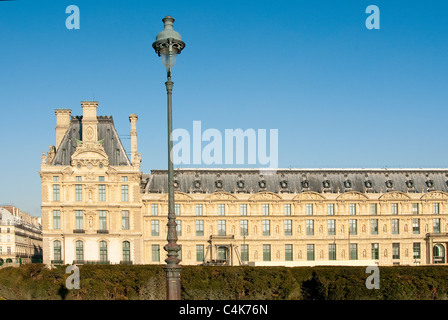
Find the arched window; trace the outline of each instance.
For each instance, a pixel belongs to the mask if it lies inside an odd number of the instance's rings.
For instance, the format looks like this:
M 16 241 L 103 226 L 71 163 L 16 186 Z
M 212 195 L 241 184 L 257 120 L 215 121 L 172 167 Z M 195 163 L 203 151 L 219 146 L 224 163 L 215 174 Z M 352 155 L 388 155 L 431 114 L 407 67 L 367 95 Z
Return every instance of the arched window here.
M 128 241 L 124 241 L 123 244 L 123 262 L 129 262 L 131 261 L 130 256 L 130 242 Z
M 100 241 L 100 261 L 102 262 L 106 262 L 108 260 L 107 255 L 107 242 L 105 241 Z
M 54 260 L 57 261 L 61 261 L 61 242 L 58 240 L 57 240 L 53 242 L 54 254 Z
M 83 243 L 81 240 L 77 240 L 79 241 L 76 241 L 76 261 L 82 261 L 84 260 L 84 256 Z

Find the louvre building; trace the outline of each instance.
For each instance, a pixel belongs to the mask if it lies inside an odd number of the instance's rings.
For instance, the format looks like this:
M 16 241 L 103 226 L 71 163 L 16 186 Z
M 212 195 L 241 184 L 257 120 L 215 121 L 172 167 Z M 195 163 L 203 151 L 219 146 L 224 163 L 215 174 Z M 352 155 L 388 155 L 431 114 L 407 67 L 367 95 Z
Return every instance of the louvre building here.
M 255 169 L 196 169 L 176 169 L 174 175 L 175 202 L 178 242 L 181 246 L 180 257 L 183 265 L 226 265 L 293 266 L 338 265 L 367 266 L 445 264 L 448 241 L 448 169 L 281 169 L 271 172 Z M 72 116 L 69 109 L 56 109 L 56 144 L 41 156 L 43 256 L 45 264 L 164 264 L 167 232 L 168 186 L 167 170 L 152 170 L 149 174 L 140 172 L 141 157 L 137 150 L 137 114 L 129 115 L 131 143 L 130 158 L 126 152 L 115 129 L 112 116 L 97 116 L 98 102 L 81 102 L 83 116 Z

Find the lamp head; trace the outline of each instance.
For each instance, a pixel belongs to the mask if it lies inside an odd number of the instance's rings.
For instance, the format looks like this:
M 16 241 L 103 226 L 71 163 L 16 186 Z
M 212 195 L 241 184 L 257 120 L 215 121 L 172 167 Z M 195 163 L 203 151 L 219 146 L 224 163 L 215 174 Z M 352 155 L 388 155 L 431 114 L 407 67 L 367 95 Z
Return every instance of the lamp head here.
M 180 34 L 173 29 L 173 24 L 175 19 L 170 16 L 166 16 L 162 21 L 164 22 L 164 29 L 157 35 L 156 40 L 152 45 L 156 53 L 161 56 L 163 65 L 169 70 L 175 63 L 177 54 L 180 54 L 186 44 L 182 40 Z

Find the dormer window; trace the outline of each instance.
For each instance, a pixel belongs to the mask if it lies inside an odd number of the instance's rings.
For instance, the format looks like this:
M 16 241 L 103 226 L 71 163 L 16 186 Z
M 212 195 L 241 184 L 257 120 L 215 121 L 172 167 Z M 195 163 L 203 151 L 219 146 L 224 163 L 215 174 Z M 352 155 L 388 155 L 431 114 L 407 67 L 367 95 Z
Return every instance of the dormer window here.
M 329 188 L 330 186 L 330 181 L 329 180 L 325 180 L 324 182 L 323 180 L 323 187 L 325 188 Z
M 414 184 L 412 180 L 408 180 L 407 182 L 406 180 L 406 184 L 407 188 L 413 188 Z
M 392 180 L 387 180 L 386 183 L 386 187 L 388 188 L 392 188 L 393 187 L 393 183 Z
M 368 188 L 372 188 L 372 182 L 370 180 L 366 180 L 368 181 L 365 181 L 365 187 Z
M 350 180 L 346 180 L 345 182 L 344 180 L 344 187 L 347 188 L 351 188 L 352 184 Z
M 215 183 L 215 186 L 219 189 L 223 187 L 223 184 L 221 180 L 217 180 Z
M 259 183 L 259 187 L 261 188 L 265 188 L 266 186 L 266 182 L 263 180 L 262 179 Z
M 305 188 L 309 188 L 309 182 L 307 180 L 303 180 L 305 181 L 302 181 L 302 187 Z
M 287 185 L 288 187 L 286 180 L 285 182 L 284 180 L 280 182 L 281 189 L 282 188 L 287 188 Z
M 195 181 L 194 184 L 195 189 L 196 188 L 200 188 L 201 186 L 201 182 L 199 181 Z
M 238 189 L 239 188 L 244 188 L 244 181 L 241 180 L 237 182 Z
M 433 186 L 433 180 L 428 180 L 427 179 L 426 184 L 428 188 L 432 188 Z

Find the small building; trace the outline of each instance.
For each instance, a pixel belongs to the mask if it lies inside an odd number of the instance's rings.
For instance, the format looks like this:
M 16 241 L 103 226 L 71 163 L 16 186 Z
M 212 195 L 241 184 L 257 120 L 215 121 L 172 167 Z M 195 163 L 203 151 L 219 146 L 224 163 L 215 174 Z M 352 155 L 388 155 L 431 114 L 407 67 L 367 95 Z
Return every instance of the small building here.
M 0 209 L 0 265 L 11 263 L 16 263 L 20 264 L 25 263 L 42 263 L 42 231 L 41 218 L 32 216 L 13 206 L 2 206 Z

